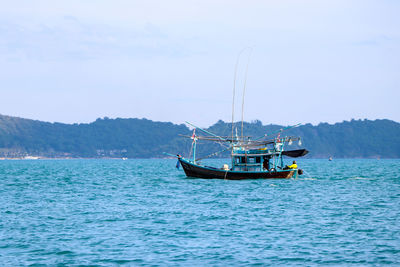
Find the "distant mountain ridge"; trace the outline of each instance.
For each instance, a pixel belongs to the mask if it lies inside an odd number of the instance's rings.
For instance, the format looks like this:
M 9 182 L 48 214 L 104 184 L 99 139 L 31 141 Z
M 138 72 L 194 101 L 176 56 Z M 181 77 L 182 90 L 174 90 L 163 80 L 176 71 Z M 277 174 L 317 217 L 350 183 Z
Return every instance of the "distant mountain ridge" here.
M 27 156 L 54 157 L 78 157 L 91 158 L 114 157 L 141 158 L 164 157 L 162 152 L 177 153 L 183 154 L 189 151 L 191 140 L 182 138 L 178 134 L 191 135 L 190 129 L 182 124 L 178 125 L 168 122 L 157 122 L 145 119 L 125 119 L 119 118 L 115 119 L 103 118 L 90 123 L 73 124 L 53 123 L 8 116 L 0 115 L 0 157 L 14 158 Z M 384 119 L 382 120 L 352 120 L 333 124 L 321 123 L 316 126 L 307 124 L 285 131 L 283 135 L 293 135 L 302 137 L 303 146 L 311 151 L 308 157 L 317 158 L 325 158 L 331 156 L 338 158 L 400 158 L 400 123 Z M 284 127 L 279 125 L 263 125 L 260 121 L 244 122 L 244 131 L 245 135 L 257 137 L 273 133 Z M 231 124 L 221 121 L 220 121 L 206 129 L 220 135 L 231 135 Z M 220 145 L 210 144 L 199 144 L 199 155 L 211 153 L 220 149 Z M 240 131 L 240 122 L 235 124 Z

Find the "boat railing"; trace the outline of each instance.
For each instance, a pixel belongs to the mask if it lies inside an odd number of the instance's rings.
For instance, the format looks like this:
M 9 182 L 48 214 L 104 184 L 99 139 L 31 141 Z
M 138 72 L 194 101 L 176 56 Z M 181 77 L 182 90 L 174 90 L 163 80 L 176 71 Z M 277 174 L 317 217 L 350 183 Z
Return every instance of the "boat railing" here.
M 257 154 L 259 153 L 255 154 L 241 153 L 233 153 L 232 156 L 238 156 L 243 157 L 241 156 L 251 157 L 268 156 L 274 155 L 278 155 L 282 152 L 274 152 L 270 153 L 263 153 Z
M 235 163 L 235 166 L 241 167 L 242 166 L 261 166 L 260 163 Z

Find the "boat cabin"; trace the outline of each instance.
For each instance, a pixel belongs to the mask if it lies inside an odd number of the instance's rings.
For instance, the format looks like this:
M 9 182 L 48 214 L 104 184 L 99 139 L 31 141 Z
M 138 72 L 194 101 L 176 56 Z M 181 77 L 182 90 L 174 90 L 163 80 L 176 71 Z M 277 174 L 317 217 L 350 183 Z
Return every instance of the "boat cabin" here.
M 267 150 L 249 150 L 245 151 L 241 150 L 239 151 L 235 151 L 232 155 L 232 171 L 267 171 L 277 167 L 277 165 L 281 166 L 283 164 L 282 160 L 278 160 L 277 157 L 274 157 L 275 154 L 271 151 Z

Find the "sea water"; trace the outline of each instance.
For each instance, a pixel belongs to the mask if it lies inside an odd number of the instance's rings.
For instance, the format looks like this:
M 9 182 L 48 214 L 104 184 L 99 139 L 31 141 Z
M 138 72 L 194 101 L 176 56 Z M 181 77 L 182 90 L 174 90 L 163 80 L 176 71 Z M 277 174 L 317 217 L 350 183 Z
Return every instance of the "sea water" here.
M 350 159 L 298 160 L 298 165 L 306 172 L 297 179 L 228 181 L 186 178 L 183 171 L 175 168 L 176 160 L 165 159 L 103 160 L 0 160 L 0 266 L 33 265 L 73 265 L 110 266 L 114 265 L 193 266 L 302 265 L 311 266 L 318 265 L 351 266 L 400 265 L 400 160 L 358 160 Z M 210 161 L 219 167 L 226 162 L 219 160 Z

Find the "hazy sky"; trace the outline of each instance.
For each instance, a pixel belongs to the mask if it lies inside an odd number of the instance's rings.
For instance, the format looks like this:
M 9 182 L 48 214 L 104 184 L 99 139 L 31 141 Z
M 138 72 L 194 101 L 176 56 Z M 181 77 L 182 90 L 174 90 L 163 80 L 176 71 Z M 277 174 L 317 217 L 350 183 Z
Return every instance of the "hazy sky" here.
M 371 119 L 384 118 L 400 121 L 400 0 L 323 1 L 319 0 L 202 1 L 150 1 L 102 1 L 98 0 L 38 1 L 14 1 L 2 1 L 0 12 L 0 114 L 50 121 L 67 122 L 90 122 L 99 117 L 132 117 L 181 123 L 187 120 L 202 126 L 208 126 L 220 119 L 227 121 L 231 120 L 233 82 L 235 65 L 239 52 L 246 47 L 252 47 L 252 52 L 248 49 L 240 57 L 237 80 L 235 120 L 240 120 L 242 92 L 246 65 L 249 57 L 244 118 L 248 121 L 259 119 L 265 124 L 273 123 L 284 124 L 330 122 L 364 118 Z

